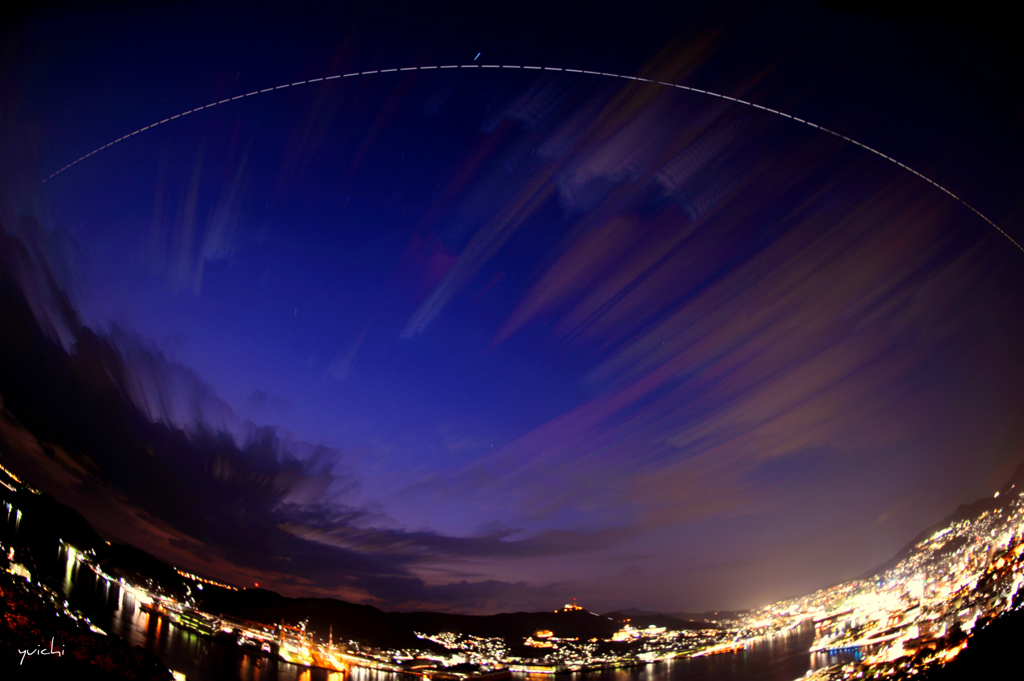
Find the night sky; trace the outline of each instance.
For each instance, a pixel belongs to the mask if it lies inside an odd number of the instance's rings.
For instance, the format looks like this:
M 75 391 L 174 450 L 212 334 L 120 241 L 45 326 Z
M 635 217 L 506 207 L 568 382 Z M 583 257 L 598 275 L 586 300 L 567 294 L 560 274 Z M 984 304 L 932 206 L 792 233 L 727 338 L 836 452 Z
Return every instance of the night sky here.
M 0 214 L 6 234 L 4 262 L 48 338 L 38 352 L 102 370 L 4 380 L 4 461 L 86 516 L 103 534 L 215 579 L 295 595 L 325 595 L 392 608 L 486 612 L 556 608 L 573 598 L 594 612 L 632 606 L 668 612 L 757 606 L 862 575 L 963 502 L 995 492 L 1024 453 L 1024 87 L 1020 41 L 1000 17 L 864 11 L 840 3 L 341 3 L 337 8 L 159 3 L 45 5 L 6 16 L 0 51 Z M 912 168 L 948 191 L 859 146 L 777 113 L 706 94 L 601 74 L 641 77 L 701 89 L 781 111 L 848 136 Z

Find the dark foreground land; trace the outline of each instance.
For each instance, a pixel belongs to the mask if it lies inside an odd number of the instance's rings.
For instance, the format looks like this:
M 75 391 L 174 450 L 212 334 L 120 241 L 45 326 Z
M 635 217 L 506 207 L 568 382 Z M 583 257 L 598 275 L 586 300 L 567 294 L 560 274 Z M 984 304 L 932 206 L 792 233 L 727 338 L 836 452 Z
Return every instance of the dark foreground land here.
M 979 679 L 1016 679 L 1024 676 L 1024 666 L 1019 655 L 1024 643 L 1024 609 L 1019 607 L 993 620 L 980 631 L 975 631 L 969 640 L 966 648 L 953 660 L 943 667 L 934 668 L 912 677 L 919 681 L 973 681 Z
M 58 596 L 19 577 L 0 571 L 0 679 L 67 679 L 77 681 L 171 681 L 171 673 L 153 653 L 138 646 L 131 646 L 116 636 L 108 636 L 91 631 L 87 624 L 64 612 Z

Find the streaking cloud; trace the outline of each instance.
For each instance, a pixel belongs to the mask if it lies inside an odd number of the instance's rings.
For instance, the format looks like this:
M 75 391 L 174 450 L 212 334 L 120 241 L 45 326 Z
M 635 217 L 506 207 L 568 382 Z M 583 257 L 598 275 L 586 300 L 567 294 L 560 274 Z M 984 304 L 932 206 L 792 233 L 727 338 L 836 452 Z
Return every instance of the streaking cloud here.
M 148 32 L 183 20 L 146 7 L 137 19 L 29 26 L 0 63 L 1 116 L 30 152 L 0 169 L 19 199 L 0 198 L 3 223 L 28 246 L 11 248 L 9 315 L 24 331 L 5 346 L 23 348 L 1 373 L 6 439 L 97 523 L 119 531 L 165 558 L 227 581 L 259 581 L 293 594 L 328 594 L 400 608 L 546 608 L 573 594 L 595 610 L 634 606 L 657 610 L 744 607 L 860 574 L 961 501 L 983 495 L 1021 456 L 1020 244 L 1019 90 L 994 44 L 873 16 L 852 22 L 843 10 L 819 7 L 743 8 L 728 15 L 683 3 L 632 14 L 589 8 L 587 23 L 563 7 L 545 8 L 543 23 L 518 6 L 492 23 L 421 7 L 404 16 L 334 7 L 317 22 L 274 21 L 275 41 L 246 42 L 267 29 L 264 16 L 209 10 L 199 36 L 180 29 Z

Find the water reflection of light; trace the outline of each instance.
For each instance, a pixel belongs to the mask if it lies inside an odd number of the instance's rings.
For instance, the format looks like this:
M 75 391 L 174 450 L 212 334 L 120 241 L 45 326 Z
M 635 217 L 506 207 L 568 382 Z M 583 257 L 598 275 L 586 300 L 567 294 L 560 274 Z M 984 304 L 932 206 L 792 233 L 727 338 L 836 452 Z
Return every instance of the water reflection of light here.
M 78 559 L 78 552 L 72 547 L 62 544 L 59 550 L 63 556 L 64 566 L 64 576 L 61 587 L 64 594 L 70 594 L 76 576 L 75 572 L 77 567 Z
M 253 666 L 250 659 L 248 655 L 243 655 L 241 663 L 241 673 L 240 678 L 244 679 L 253 677 Z
M 822 651 L 811 654 L 811 670 L 817 670 L 839 664 L 859 661 L 863 659 L 863 651 L 859 649 L 852 650 L 834 651 Z

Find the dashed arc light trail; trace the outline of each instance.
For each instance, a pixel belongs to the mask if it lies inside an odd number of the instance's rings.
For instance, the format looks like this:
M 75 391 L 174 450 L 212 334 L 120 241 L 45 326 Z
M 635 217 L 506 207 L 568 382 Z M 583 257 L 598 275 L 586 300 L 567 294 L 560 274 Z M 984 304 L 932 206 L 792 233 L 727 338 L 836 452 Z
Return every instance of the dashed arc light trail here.
M 940 190 L 972 212 L 1000 233 L 1023 253 L 1024 247 L 993 221 L 966 201 L 935 181 L 901 162 L 874 148 L 836 131 L 776 109 L 716 92 L 669 82 L 628 75 L 579 69 L 544 66 L 469 64 L 455 65 L 435 65 L 372 70 L 342 74 L 299 81 L 249 92 L 192 109 L 141 128 L 97 148 L 56 171 L 43 180 L 44 183 L 75 165 L 107 148 L 147 130 L 202 110 L 237 100 L 269 92 L 297 86 L 351 77 L 390 73 L 447 69 L 515 69 L 572 73 L 606 77 L 647 83 L 686 91 L 717 98 L 786 118 L 844 140 L 882 158 L 911 173 Z

